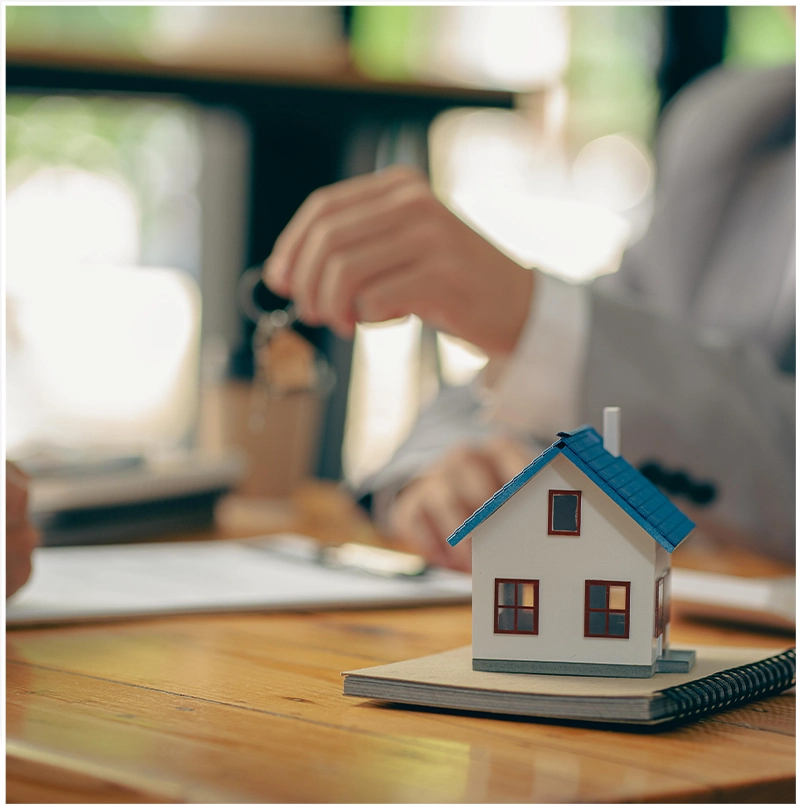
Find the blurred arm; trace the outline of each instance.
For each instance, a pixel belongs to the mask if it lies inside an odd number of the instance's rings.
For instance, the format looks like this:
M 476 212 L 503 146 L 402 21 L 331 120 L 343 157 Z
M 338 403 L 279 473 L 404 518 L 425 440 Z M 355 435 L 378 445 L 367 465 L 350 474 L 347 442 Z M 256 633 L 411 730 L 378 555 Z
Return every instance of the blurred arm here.
M 31 573 L 31 558 L 33 550 L 38 543 L 38 535 L 28 519 L 27 507 L 28 501 L 28 478 L 13 464 L 6 460 L 6 597 L 11 596 L 25 584 Z

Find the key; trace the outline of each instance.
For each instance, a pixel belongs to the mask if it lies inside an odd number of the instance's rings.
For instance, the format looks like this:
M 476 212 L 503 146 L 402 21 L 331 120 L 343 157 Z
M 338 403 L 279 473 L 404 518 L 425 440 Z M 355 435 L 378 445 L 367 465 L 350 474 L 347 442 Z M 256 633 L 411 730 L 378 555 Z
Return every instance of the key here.
M 268 404 L 272 400 L 303 393 L 324 397 L 331 391 L 335 380 L 333 370 L 309 342 L 292 328 L 298 319 L 294 303 L 284 309 L 266 311 L 256 303 L 254 293 L 260 281 L 260 268 L 253 268 L 244 273 L 240 287 L 240 306 L 244 312 L 256 325 L 252 340 L 254 375 L 248 426 L 251 431 L 261 431 L 265 428 Z

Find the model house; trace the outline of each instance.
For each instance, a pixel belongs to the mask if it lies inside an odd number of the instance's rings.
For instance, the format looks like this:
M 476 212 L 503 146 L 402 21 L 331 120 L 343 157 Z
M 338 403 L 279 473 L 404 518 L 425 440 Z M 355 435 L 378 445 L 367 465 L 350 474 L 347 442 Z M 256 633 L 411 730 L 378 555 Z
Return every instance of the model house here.
M 650 677 L 656 672 L 684 672 L 692 668 L 694 652 L 669 651 L 669 588 L 670 554 L 695 526 L 651 482 L 619 455 L 619 408 L 606 408 L 604 415 L 605 441 L 590 425 L 558 436 L 558 440 L 491 498 L 447 540 L 452 546 L 471 535 L 473 566 L 473 669 L 491 671 L 605 676 Z

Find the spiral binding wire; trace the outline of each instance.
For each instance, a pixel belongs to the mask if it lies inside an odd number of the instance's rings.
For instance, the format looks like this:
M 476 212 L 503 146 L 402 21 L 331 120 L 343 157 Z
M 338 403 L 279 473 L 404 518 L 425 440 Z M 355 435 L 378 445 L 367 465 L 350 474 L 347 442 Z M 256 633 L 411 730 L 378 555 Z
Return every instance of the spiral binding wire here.
M 796 684 L 796 649 L 792 648 L 779 655 L 764 660 L 730 669 L 698 680 L 666 689 L 662 692 L 672 703 L 670 723 L 681 722 L 779 693 Z

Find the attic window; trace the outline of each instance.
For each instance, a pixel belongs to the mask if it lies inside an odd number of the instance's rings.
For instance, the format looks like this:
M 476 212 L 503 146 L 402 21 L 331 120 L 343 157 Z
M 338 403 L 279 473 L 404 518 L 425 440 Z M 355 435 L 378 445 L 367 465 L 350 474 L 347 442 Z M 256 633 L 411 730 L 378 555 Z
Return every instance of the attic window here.
M 574 490 L 549 490 L 548 520 L 548 535 L 570 535 L 579 536 L 581 523 L 581 492 Z

